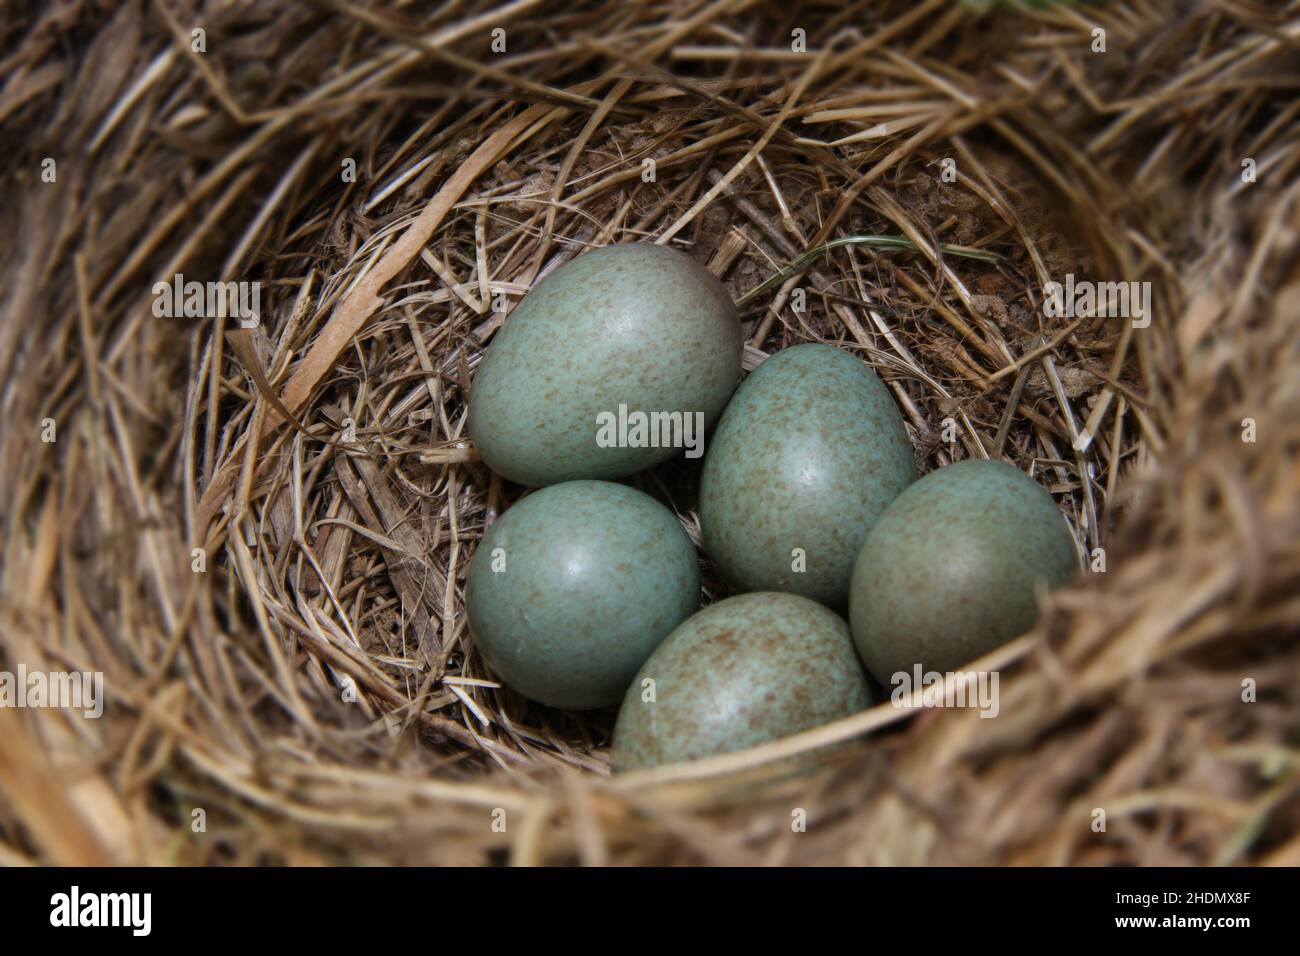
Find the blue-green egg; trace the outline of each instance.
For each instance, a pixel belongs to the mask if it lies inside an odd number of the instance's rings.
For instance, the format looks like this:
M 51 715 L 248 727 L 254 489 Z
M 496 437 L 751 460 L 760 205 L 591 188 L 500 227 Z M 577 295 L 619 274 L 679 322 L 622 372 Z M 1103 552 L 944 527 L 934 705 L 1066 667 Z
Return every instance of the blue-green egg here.
M 639 667 L 666 636 L 698 607 L 700 594 L 699 566 L 695 550 L 678 517 L 648 495 L 622 484 L 583 480 L 552 485 L 528 495 L 509 508 L 486 532 L 475 553 L 466 582 L 466 605 L 475 645 L 496 675 L 507 685 L 532 700 L 560 708 L 587 709 L 616 704 Z
M 1032 628 L 1038 616 L 1037 590 L 1058 586 L 1073 575 L 1079 566 L 1073 539 L 1050 493 L 1026 474 L 1004 462 L 968 460 L 943 467 L 914 483 L 885 510 L 868 537 L 854 568 L 850 606 L 852 631 L 859 653 L 870 672 L 886 686 L 897 672 L 912 674 L 917 664 L 925 671 L 952 671 Z
M 673 631 L 645 663 L 628 688 L 618 715 L 612 750 L 613 770 L 627 771 L 737 751 L 807 730 L 853 714 L 869 705 L 871 696 L 845 621 L 824 606 L 796 595 L 762 592 L 734 596 L 702 609 Z
M 556 269 L 531 289 L 496 334 L 473 376 L 469 399 L 468 429 L 484 461 L 502 476 L 521 484 L 537 486 L 581 478 L 608 479 L 626 476 L 681 453 L 700 454 L 704 429 L 713 425 L 736 386 L 741 371 L 742 333 L 734 303 L 718 278 L 684 252 L 648 243 L 606 246 L 581 255 Z
M 902 417 L 886 387 L 868 366 L 848 352 L 826 344 L 803 344 L 784 349 L 764 361 L 736 391 L 710 441 L 700 486 L 699 512 L 705 548 L 724 580 L 736 591 L 775 590 L 799 594 L 833 607 L 845 607 L 853 564 L 872 525 L 887 505 L 916 477 L 913 453 Z

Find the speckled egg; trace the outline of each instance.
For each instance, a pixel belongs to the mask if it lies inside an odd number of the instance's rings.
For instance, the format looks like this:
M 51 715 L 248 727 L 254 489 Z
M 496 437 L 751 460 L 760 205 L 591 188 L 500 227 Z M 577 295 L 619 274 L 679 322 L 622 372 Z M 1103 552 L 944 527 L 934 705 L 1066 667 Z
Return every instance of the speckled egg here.
M 912 449 L 902 418 L 886 387 L 868 366 L 847 352 L 826 344 L 803 344 L 784 349 L 764 361 L 737 390 L 710 441 L 700 486 L 699 512 L 705 547 L 724 580 L 737 591 L 778 590 L 802 595 L 839 609 L 845 607 L 853 565 L 869 530 L 885 507 L 916 477 Z
M 594 708 L 618 703 L 634 674 L 660 642 L 699 606 L 700 582 L 697 554 L 681 523 L 669 510 L 644 493 L 619 484 L 585 480 L 557 484 L 528 495 L 506 511 L 487 531 L 475 553 L 466 584 L 466 605 L 476 647 L 503 682 L 526 697 L 551 706 L 573 709 Z
M 852 631 L 858 651 L 871 673 L 886 686 L 895 672 L 911 673 L 917 663 L 926 671 L 952 671 L 1030 629 L 1038 615 L 1036 588 L 1058 586 L 1078 569 L 1075 546 L 1065 522 L 1048 491 L 1027 475 L 1004 462 L 967 460 L 934 471 L 909 487 L 885 510 L 868 537 L 854 568 L 850 605 Z
M 684 252 L 647 243 L 606 246 L 581 255 L 558 268 L 531 289 L 496 334 L 474 374 L 469 397 L 469 431 L 486 464 L 505 477 L 520 484 L 538 486 L 580 478 L 617 478 L 640 471 L 687 449 L 702 450 L 702 429 L 713 425 L 736 386 L 741 371 L 742 333 L 734 303 L 718 279 Z M 680 428 L 672 425 L 674 414 L 682 416 Z
M 617 719 L 611 760 L 615 771 L 631 770 L 740 750 L 825 724 L 861 710 L 870 704 L 870 694 L 845 621 L 823 606 L 797 595 L 763 592 L 734 596 L 701 610 L 676 629 L 647 660 L 627 690 Z

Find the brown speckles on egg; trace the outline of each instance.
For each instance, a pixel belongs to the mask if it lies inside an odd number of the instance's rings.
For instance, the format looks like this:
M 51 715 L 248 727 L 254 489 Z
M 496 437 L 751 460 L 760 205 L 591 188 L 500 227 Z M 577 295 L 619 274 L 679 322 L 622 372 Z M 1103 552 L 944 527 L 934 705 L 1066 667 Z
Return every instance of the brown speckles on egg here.
M 800 594 L 836 608 L 846 604 L 853 563 L 872 524 L 890 501 L 915 478 L 913 453 L 899 412 L 883 383 L 864 363 L 843 350 L 822 343 L 789 347 L 763 362 L 734 394 L 710 442 L 701 481 L 699 513 L 705 546 L 724 579 L 737 590 L 777 590 Z M 806 555 L 805 570 L 794 570 L 792 551 L 800 547 Z
M 633 675 L 661 640 L 699 605 L 699 572 L 696 552 L 678 518 L 648 495 L 623 485 L 597 481 L 574 481 L 547 487 L 520 500 L 492 525 L 476 550 L 467 581 L 466 602 L 475 645 L 502 681 L 525 696 L 553 706 L 582 709 L 617 703 Z M 500 550 L 505 570 L 493 570 L 494 551 Z
M 1035 588 L 1041 583 L 1051 587 L 1068 579 L 1078 567 L 1074 543 L 1052 498 L 1042 487 L 1013 466 L 993 461 L 962 461 L 931 473 L 903 492 L 882 514 L 868 538 L 854 569 L 850 602 L 853 637 L 867 668 L 886 686 L 895 672 L 910 671 L 918 662 L 925 670 L 950 671 L 1030 629 L 1038 615 Z
M 704 267 L 680 251 L 647 243 L 607 246 L 583 254 L 555 270 L 527 294 L 497 333 L 478 367 L 470 389 L 469 430 L 486 463 L 509 480 L 534 486 L 579 478 L 619 478 L 681 453 L 679 448 L 601 447 L 597 442 L 597 416 L 626 405 L 629 411 L 703 413 L 707 426 L 714 424 L 740 378 L 742 334 L 735 307 L 722 284 Z
M 615 731 L 612 760 L 616 772 L 694 759 L 739 750 L 807 730 L 854 713 L 870 704 L 869 691 L 844 621 L 823 606 L 792 594 L 761 592 L 732 597 L 699 611 L 676 629 L 642 667 L 626 693 Z M 644 700 L 644 680 L 655 681 L 655 700 Z

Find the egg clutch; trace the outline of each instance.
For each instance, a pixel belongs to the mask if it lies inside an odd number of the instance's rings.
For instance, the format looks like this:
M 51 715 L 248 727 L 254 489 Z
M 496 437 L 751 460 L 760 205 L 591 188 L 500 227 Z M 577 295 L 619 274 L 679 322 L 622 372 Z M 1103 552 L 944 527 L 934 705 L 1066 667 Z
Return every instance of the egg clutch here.
M 576 711 L 620 704 L 611 754 L 614 771 L 632 770 L 744 749 L 851 715 L 873 702 L 867 672 L 886 687 L 897 672 L 952 670 L 1026 631 L 1036 621 L 1038 591 L 1064 583 L 1078 567 L 1074 542 L 1050 494 L 1027 475 L 1005 462 L 962 460 L 917 479 L 907 428 L 886 386 L 860 358 L 828 344 L 800 344 L 773 354 L 738 386 L 744 338 L 736 308 L 720 280 L 684 252 L 637 242 L 599 248 L 568 261 L 535 285 L 496 334 L 474 373 L 469 396 L 468 429 L 486 465 L 510 481 L 536 487 L 487 528 L 468 571 L 465 598 L 474 644 L 502 682 L 537 703 Z M 705 553 L 733 595 L 701 609 L 697 552 L 678 517 L 653 498 L 617 481 L 691 448 L 707 428 L 698 509 Z

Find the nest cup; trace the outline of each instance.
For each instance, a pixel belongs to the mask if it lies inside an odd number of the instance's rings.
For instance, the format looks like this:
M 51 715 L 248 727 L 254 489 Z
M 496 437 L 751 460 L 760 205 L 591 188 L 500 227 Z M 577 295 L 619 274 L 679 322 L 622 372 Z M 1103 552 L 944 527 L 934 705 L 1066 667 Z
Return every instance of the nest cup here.
M 93 721 L 65 710 L 1 711 L 0 798 L 0 854 L 60 863 L 1300 863 L 1296 756 L 1300 561 L 1298 143 L 1289 91 L 1269 83 L 1298 37 L 1294 22 L 1256 6 L 991 9 L 932 2 L 873 5 L 860 15 L 777 5 L 588 6 L 576 13 L 517 3 L 456 19 L 253 4 L 210 11 L 201 54 L 162 7 L 77 12 L 76 59 L 28 32 L 18 50 L 65 73 L 0 112 L 6 140 L 22 145 L 0 214 L 27 248 L 8 252 L 0 358 L 5 380 L 0 492 L 6 502 L 0 663 L 104 673 L 106 713 Z M 874 367 L 899 402 L 922 474 L 961 458 L 1004 458 L 1050 490 L 1075 538 L 1082 570 L 1029 633 L 970 666 L 999 673 L 998 719 L 967 709 L 880 706 L 792 739 L 687 766 L 609 777 L 610 711 L 574 714 L 536 706 L 500 686 L 475 653 L 462 599 L 466 570 L 486 526 L 523 493 L 480 463 L 465 427 L 467 393 L 483 350 L 521 296 L 551 269 L 593 247 L 630 240 L 672 244 L 711 268 L 741 305 L 747 369 L 789 344 L 830 341 Z M 259 318 L 159 315 L 157 284 L 185 280 L 258 283 Z M 679 458 L 629 479 L 678 513 L 698 547 L 697 463 Z M 705 601 L 725 595 L 701 550 Z M 57 158 L 57 180 L 40 181 L 45 155 Z

